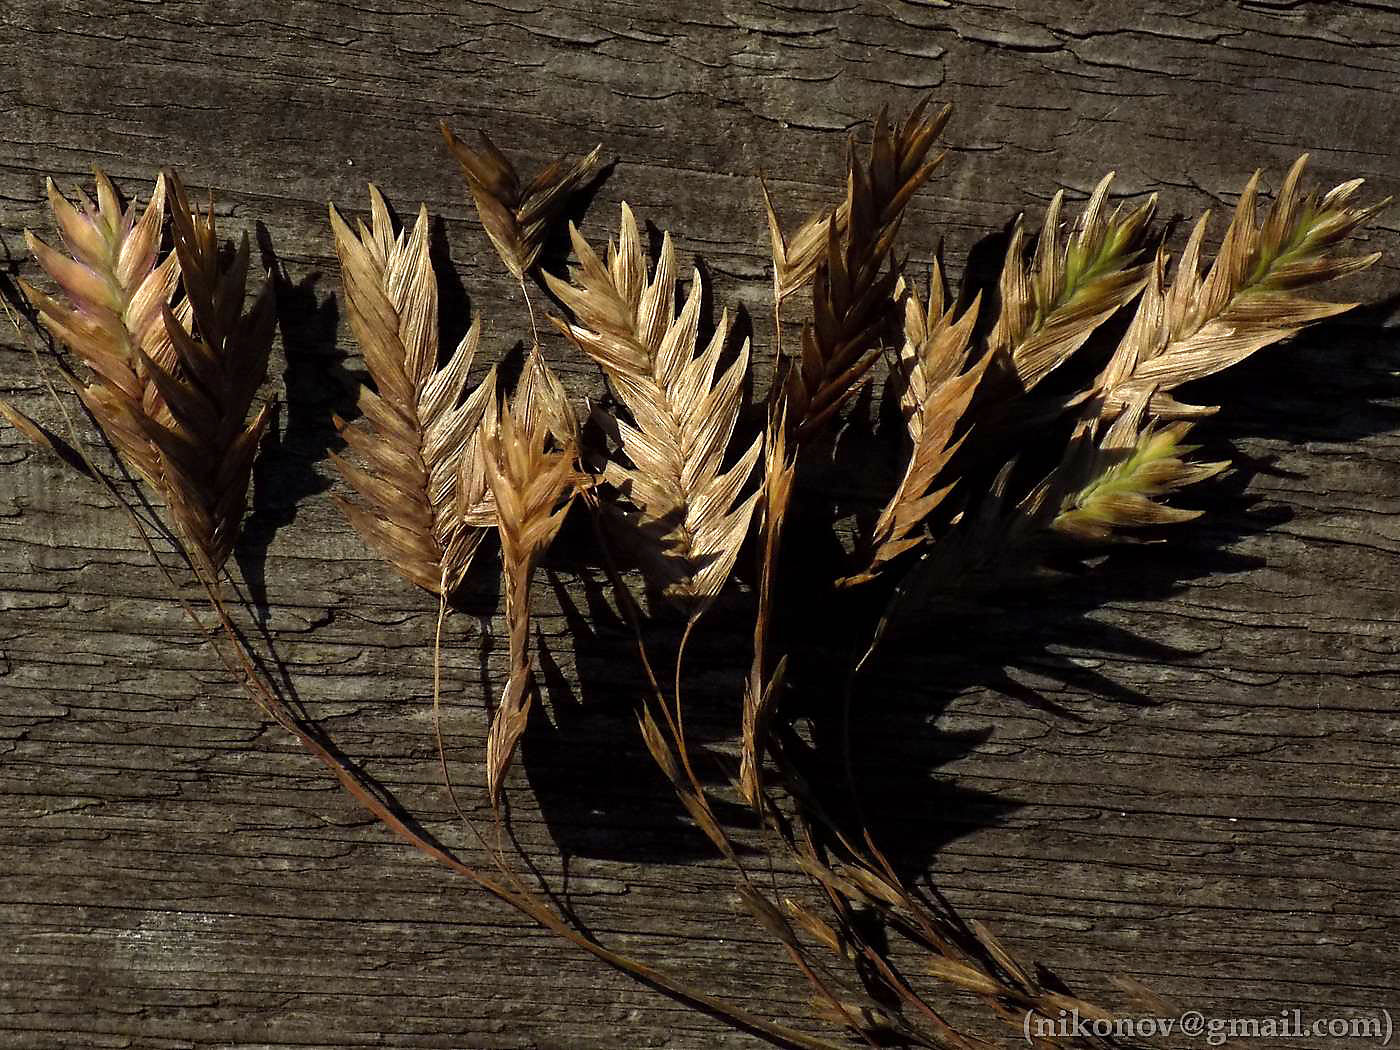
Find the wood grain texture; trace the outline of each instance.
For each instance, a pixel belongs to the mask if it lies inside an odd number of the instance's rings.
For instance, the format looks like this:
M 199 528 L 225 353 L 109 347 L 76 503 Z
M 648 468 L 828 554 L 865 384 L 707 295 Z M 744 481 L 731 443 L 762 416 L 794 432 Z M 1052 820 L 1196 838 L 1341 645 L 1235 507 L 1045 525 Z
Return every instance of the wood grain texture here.
M 624 198 L 709 268 L 715 299 L 765 317 L 770 291 L 757 171 L 793 219 L 834 198 L 844 137 L 883 102 L 954 101 L 948 164 L 912 205 L 905 242 L 924 261 L 941 238 L 954 275 L 978 241 L 1026 208 L 1035 220 L 1057 187 L 1082 197 L 1111 166 L 1120 195 L 1162 194 L 1165 215 L 1228 205 L 1256 165 L 1279 178 L 1298 151 L 1312 150 L 1317 181 L 1366 176 L 1377 194 L 1400 192 L 1400 4 L 1319 3 L 753 2 L 231 2 L 8 0 L 0 9 L 0 257 L 6 276 L 30 275 L 21 230 L 46 228 L 43 175 L 71 184 L 99 163 L 129 192 L 143 192 L 163 163 L 218 193 L 227 234 L 261 223 L 287 274 L 271 394 L 286 401 L 258 465 L 254 513 L 235 561 L 288 682 L 341 746 L 454 843 L 429 736 L 431 602 L 378 563 L 330 504 L 331 411 L 346 409 L 359 363 L 342 320 L 325 200 L 356 209 L 371 178 L 406 215 L 423 199 L 442 220 L 434 247 L 460 269 L 490 363 L 528 335 L 516 288 L 479 230 L 436 121 L 486 130 L 526 169 L 602 142 L 617 162 L 583 219 L 584 236 L 602 243 Z M 1248 1017 L 1295 1005 L 1314 1017 L 1400 1006 L 1396 688 L 1400 681 L 1399 227 L 1389 212 L 1367 240 L 1388 258 L 1347 288 L 1372 305 L 1213 382 L 1209 400 L 1231 406 L 1202 435 L 1249 467 L 1202 496 L 1211 513 L 1169 547 L 1134 552 L 1046 599 L 1013 601 L 884 663 L 868 683 L 861 753 L 886 755 L 864 773 L 868 801 L 957 906 L 1095 996 L 1120 972 L 1207 1013 Z M 115 505 L 5 428 L 0 451 L 0 1047 L 711 1048 L 758 1044 L 600 967 L 386 838 L 215 669 Z M 622 631 L 579 632 L 598 588 L 559 568 L 545 572 L 537 609 L 542 651 L 557 664 L 554 719 L 527 734 L 514 780 L 514 826 L 546 878 L 596 934 L 781 1019 L 801 1019 L 805 988 L 731 900 L 729 876 L 666 798 L 627 713 L 640 677 Z M 482 698 L 504 681 L 504 627 L 484 579 L 451 624 L 446 664 L 456 776 L 481 784 Z M 717 613 L 692 646 L 694 734 L 731 754 L 750 629 Z M 47 426 L 62 424 L 9 328 L 0 331 L 0 389 Z M 554 337 L 549 354 L 576 393 L 597 388 L 594 370 Z M 891 809 L 894 791 L 912 789 L 920 804 Z M 778 886 L 800 892 L 803 880 L 779 869 Z M 762 322 L 754 353 L 772 361 Z

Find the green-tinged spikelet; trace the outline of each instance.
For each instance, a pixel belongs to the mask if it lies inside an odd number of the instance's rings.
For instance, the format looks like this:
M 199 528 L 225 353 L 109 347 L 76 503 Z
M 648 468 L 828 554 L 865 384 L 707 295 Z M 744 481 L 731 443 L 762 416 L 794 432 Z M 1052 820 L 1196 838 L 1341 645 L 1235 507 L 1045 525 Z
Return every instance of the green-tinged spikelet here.
M 1104 208 L 1113 177 L 1111 172 L 1101 180 L 1067 238 L 1062 231 L 1063 192 L 1057 192 L 1049 206 L 1032 259 L 1025 259 L 1024 226 L 1018 220 L 1007 253 L 1000 284 L 1001 310 L 987 347 L 1024 392 L 1031 389 L 1078 350 L 1096 329 L 1137 294 L 1146 278 L 1146 268 L 1137 264 L 1156 201 L 1155 195 L 1138 208 L 1127 212 L 1121 205 L 1110 214 Z
M 1292 166 L 1261 227 L 1255 214 L 1259 175 L 1257 171 L 1243 191 L 1215 262 L 1203 279 L 1200 274 L 1201 251 L 1209 213 L 1199 217 L 1168 288 L 1165 253 L 1158 253 L 1131 328 L 1096 384 L 1104 413 L 1113 414 L 1152 389 L 1151 414 L 1165 419 L 1209 414 L 1213 407 L 1182 405 L 1166 392 L 1233 366 L 1262 348 L 1287 338 L 1309 323 L 1348 311 L 1355 303 L 1319 301 L 1297 294 L 1298 289 L 1324 283 L 1372 266 L 1380 253 L 1351 256 L 1333 254 L 1350 236 L 1389 203 L 1388 199 L 1363 208 L 1352 203 L 1364 180 L 1345 181 L 1323 195 L 1301 193 L 1299 184 L 1308 158 L 1305 154 Z
M 1197 447 L 1183 443 L 1191 424 L 1179 421 L 1159 428 L 1144 424 L 1145 399 L 1139 401 L 1110 425 L 1101 441 L 1091 446 L 1087 456 L 1074 457 L 1082 462 L 1084 481 L 1063 499 L 1050 527 L 1056 532 L 1075 539 L 1100 540 L 1109 538 L 1121 530 L 1177 523 L 1196 519 L 1201 512 L 1167 505 L 1158 501 L 1184 487 L 1212 477 L 1229 466 L 1228 462 L 1195 462 L 1188 459 Z

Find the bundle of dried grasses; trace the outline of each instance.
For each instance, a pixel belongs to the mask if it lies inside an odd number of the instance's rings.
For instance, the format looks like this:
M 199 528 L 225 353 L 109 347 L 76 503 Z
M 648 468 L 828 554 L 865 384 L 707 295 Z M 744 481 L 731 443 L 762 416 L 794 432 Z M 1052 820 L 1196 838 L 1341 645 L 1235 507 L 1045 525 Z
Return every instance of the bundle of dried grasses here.
M 1197 275 L 1201 230 L 1193 234 L 1176 283 L 1166 292 L 1164 252 L 1150 266 L 1139 263 L 1155 201 L 1105 214 L 1110 179 L 1101 181 L 1067 241 L 1061 229 L 1062 196 L 1053 201 L 1033 256 L 1028 262 L 1020 225 L 1013 235 L 1001 279 L 998 322 L 981 345 L 973 338 L 974 320 L 944 311 L 937 277 L 927 312 L 913 295 L 906 301 L 905 346 L 893 375 L 913 448 L 903 477 L 860 552 L 859 569 L 839 583 L 866 581 L 897 556 L 926 540 L 940 556 L 920 558 L 920 570 L 945 563 L 943 539 L 953 560 L 975 551 L 982 532 L 988 558 L 1004 557 L 1007 546 L 1051 534 L 1078 541 L 1118 537 L 1128 529 L 1191 520 L 1197 513 L 1163 504 L 1162 498 L 1221 471 L 1226 464 L 1193 462 L 1184 440 L 1189 424 L 1160 422 L 1195 414 L 1162 391 L 1219 370 L 1345 306 L 1304 300 L 1288 293 L 1298 285 L 1331 279 L 1368 266 L 1374 257 L 1335 258 L 1329 253 L 1377 211 L 1350 204 L 1359 183 L 1346 183 L 1320 198 L 1299 196 L 1299 163 L 1289 175 L 1262 229 L 1253 225 L 1255 180 L 1247 189 L 1217 264 L 1203 282 Z M 1009 1017 L 1066 1006 L 1061 993 L 1038 984 L 983 930 L 969 941 L 901 884 L 868 840 L 861 844 L 830 823 L 785 747 L 768 727 L 780 674 L 765 675 L 767 638 L 773 606 L 768 585 L 761 585 L 754 663 L 746 687 L 741 786 L 828 895 L 841 928 L 817 937 L 877 976 L 878 990 L 933 1024 L 926 1036 L 940 1045 L 957 1045 L 943 1023 L 851 916 L 859 908 L 874 908 L 909 939 L 931 953 L 934 975 L 986 997 Z M 953 454 L 981 420 L 1004 421 L 1018 398 L 1035 388 L 1141 293 L 1139 312 L 1109 364 L 1087 389 L 1052 399 L 1058 411 L 1031 413 L 1031 425 L 1052 425 L 1067 408 L 1077 420 L 1066 456 L 1052 474 L 1019 500 L 1012 499 L 1014 460 L 998 472 L 982 507 L 954 515 L 952 534 L 914 532 L 957 480 Z M 760 756 L 767 747 L 799 804 L 800 830 L 793 830 L 763 797 Z M 775 299 L 781 300 L 799 278 L 791 244 L 774 232 Z M 909 1035 L 899 1011 L 886 1010 L 849 1027 L 864 1039 Z M 899 581 L 855 672 L 865 666 L 899 605 L 916 585 Z M 835 246 L 815 264 L 818 322 L 821 317 L 822 273 L 837 258 Z M 802 404 L 801 386 L 789 376 L 784 404 Z M 773 559 L 765 553 L 760 572 L 771 581 Z M 974 397 L 984 371 L 990 396 Z M 1088 1017 L 1095 1007 L 1074 1003 Z M 990 449 L 1005 439 L 993 432 Z
M 499 534 L 510 670 L 486 737 L 486 789 L 496 811 L 535 699 L 530 630 L 532 579 L 577 496 L 610 525 L 650 585 L 687 611 L 687 632 L 724 589 L 758 515 L 755 647 L 744 690 L 738 788 L 831 905 L 832 923 L 798 903 L 783 913 L 750 879 L 692 766 L 682 727 L 680 652 L 672 708 L 653 674 L 637 614 L 602 543 L 653 692 L 638 707 L 644 740 L 693 818 L 738 871 L 740 897 L 815 985 L 818 1013 L 872 1046 L 882 1040 L 965 1050 L 981 1044 L 954 1031 L 867 926 L 873 914 L 920 952 L 934 978 L 980 996 L 992 1011 L 1019 1023 L 1025 1011 L 1103 1013 L 1037 976 L 985 930 L 910 891 L 864 829 L 850 830 L 830 815 L 799 760 L 800 738 L 777 714 L 789 658 L 772 659 L 784 522 L 797 497 L 797 462 L 871 377 L 883 332 L 903 319 L 889 390 L 903 417 L 907 459 L 893 491 L 844 565 L 801 567 L 840 587 L 882 580 L 890 597 L 846 685 L 847 718 L 856 681 L 916 577 L 985 545 L 996 554 L 1041 540 L 1100 541 L 1198 516 L 1162 501 L 1226 466 L 1192 460 L 1188 421 L 1215 409 L 1179 403 L 1171 393 L 1351 305 L 1305 299 L 1296 290 L 1365 269 L 1377 255 L 1341 256 L 1337 250 L 1385 204 L 1357 206 L 1358 179 L 1319 196 L 1299 190 L 1305 157 L 1293 166 L 1262 225 L 1255 219 L 1258 175 L 1247 185 L 1213 266 L 1199 276 L 1206 217 L 1196 224 L 1170 285 L 1165 251 L 1142 263 L 1155 201 L 1107 212 L 1112 175 L 1103 178 L 1069 229 L 1057 193 L 1030 254 L 1020 222 L 1010 238 L 990 332 L 977 333 L 981 296 L 959 312 L 935 264 L 926 302 L 905 283 L 893 249 L 908 203 L 943 158 L 929 153 L 948 116 L 922 105 L 895 127 L 880 113 L 865 160 L 850 147 L 844 201 L 785 236 L 764 186 L 773 264 L 775 340 L 780 357 L 782 305 L 811 282 L 812 306 L 797 359 L 782 358 L 764 433 L 732 449 L 751 360 L 747 341 L 731 353 L 728 312 L 707 341 L 701 339 L 702 278 L 697 270 L 678 309 L 676 255 L 668 233 L 650 272 L 634 214 L 624 203 L 619 234 L 602 259 L 571 226 L 578 267 L 571 280 L 543 279 L 572 319 L 555 323 L 604 372 L 619 407 L 595 412 L 605 447 L 586 449 L 574 411 L 536 339 L 511 397 L 499 402 L 495 368 L 473 389 L 467 377 L 481 338 L 480 320 L 445 358 L 439 345 L 438 288 L 429 253 L 426 207 L 410 230 L 397 229 L 382 195 L 370 187 L 370 219 L 353 229 L 330 208 L 350 322 L 375 388 L 361 390 L 357 422 L 335 421 L 355 458 L 333 457 L 357 499 L 337 499 L 355 529 L 405 578 L 439 597 L 439 622 L 490 529 Z M 222 252 L 212 212 L 193 209 L 177 177 L 161 178 L 146 209 L 122 208 L 111 182 L 97 173 L 97 203 L 48 191 L 66 254 L 28 234 L 31 252 L 68 301 L 23 285 L 43 324 L 86 365 L 76 390 L 124 461 L 161 494 L 260 705 L 307 746 L 369 812 L 420 850 L 604 961 L 782 1044 L 833 1050 L 827 1041 L 759 1018 L 595 942 L 527 889 L 497 848 L 501 880 L 481 876 L 395 814 L 259 677 L 217 594 L 218 576 L 236 537 L 266 410 L 248 417 L 266 367 L 274 320 L 267 290 L 244 312 L 249 245 Z M 492 245 L 522 288 L 569 196 L 597 174 L 601 147 L 573 166 L 558 161 L 526 186 L 491 140 L 467 148 L 444 126 Z M 1133 320 L 1087 384 L 1017 424 L 1066 444 L 1035 455 L 1051 472 L 1028 487 L 1001 425 L 1022 401 L 1137 299 Z M 61 441 L 1 401 L 0 414 L 38 443 L 62 452 Z M 807 940 L 826 948 L 850 974 L 837 982 L 812 963 Z M 769 755 L 794 806 L 779 802 L 763 776 Z M 160 251 L 167 202 L 173 249 Z M 1069 385 L 1073 367 L 1045 387 Z

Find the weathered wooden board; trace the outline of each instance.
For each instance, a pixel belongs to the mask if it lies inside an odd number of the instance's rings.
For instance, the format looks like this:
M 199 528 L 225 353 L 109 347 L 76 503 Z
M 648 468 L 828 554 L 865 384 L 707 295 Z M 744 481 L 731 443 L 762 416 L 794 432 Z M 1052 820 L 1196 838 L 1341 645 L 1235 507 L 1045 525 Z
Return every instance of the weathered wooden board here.
M 883 102 L 902 109 L 926 93 L 956 103 L 947 168 L 916 201 L 906 231 L 916 260 L 942 240 L 955 273 L 977 240 L 1062 187 L 1079 196 L 1112 166 L 1124 195 L 1161 191 L 1166 215 L 1228 205 L 1255 165 L 1277 175 L 1305 148 L 1319 180 L 1366 176 L 1379 194 L 1400 191 L 1400 5 L 1389 3 L 882 2 L 412 3 L 5 0 L 0 14 L 0 239 L 6 276 L 29 274 L 21 230 L 46 228 L 43 175 L 71 184 L 98 163 L 135 194 L 166 164 L 219 193 L 230 232 L 262 224 L 294 287 L 282 299 L 278 438 L 261 457 L 254 515 L 237 562 L 289 684 L 348 752 L 455 842 L 429 736 L 431 602 L 386 572 L 338 518 L 325 456 L 357 362 L 340 314 L 324 202 L 356 210 L 371 178 L 406 212 L 426 200 L 496 357 L 527 332 L 516 291 L 475 226 L 435 122 L 488 129 L 528 168 L 601 142 L 617 162 L 582 222 L 595 244 L 611 231 L 621 198 L 705 261 L 722 302 L 764 317 L 769 302 L 757 172 L 794 217 L 831 198 L 845 136 Z M 1351 286 L 1371 306 L 1214 384 L 1230 411 L 1203 435 L 1249 468 L 1203 497 L 1212 514 L 1171 546 L 1121 557 L 1105 573 L 928 639 L 932 655 L 893 661 L 871 681 L 864 747 L 886 754 L 866 796 L 954 903 L 1095 995 L 1124 972 L 1208 1014 L 1251 1017 L 1294 1006 L 1315 1017 L 1400 1006 L 1396 689 L 1400 676 L 1400 405 L 1399 232 L 1392 214 L 1368 238 L 1391 257 Z M 0 1047 L 739 1047 L 756 1043 L 613 974 L 388 840 L 282 734 L 269 730 L 199 642 L 113 502 L 4 429 L 0 448 Z M 731 902 L 729 877 L 667 801 L 626 713 L 637 676 L 623 636 L 576 637 L 581 583 L 561 570 L 541 587 L 541 633 L 564 678 L 587 683 L 526 741 L 514 810 L 517 835 L 593 932 L 779 1018 L 802 1018 L 804 986 Z M 478 784 L 483 695 L 503 664 L 498 621 L 454 616 L 446 662 L 457 777 Z M 749 628 L 715 616 L 693 650 L 695 733 L 726 747 Z M 14 331 L 0 330 L 0 388 L 48 425 L 61 423 Z M 577 391 L 593 388 L 592 374 L 556 340 L 548 349 Z M 995 684 L 1002 673 L 1060 708 L 1030 705 Z

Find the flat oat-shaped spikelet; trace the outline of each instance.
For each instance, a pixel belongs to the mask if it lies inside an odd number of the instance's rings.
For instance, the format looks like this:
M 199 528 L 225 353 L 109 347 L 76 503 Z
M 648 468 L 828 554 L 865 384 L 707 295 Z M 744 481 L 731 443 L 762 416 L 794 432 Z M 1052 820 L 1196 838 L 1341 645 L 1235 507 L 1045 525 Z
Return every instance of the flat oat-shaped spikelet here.
M 1113 422 L 1098 442 L 1085 442 L 1080 449 L 1073 449 L 1061 473 L 1086 479 L 1074 491 L 1063 498 L 1050 526 L 1057 533 L 1078 540 L 1107 540 L 1123 529 L 1164 525 L 1193 520 L 1202 512 L 1166 506 L 1157 500 L 1181 488 L 1212 477 L 1229 466 L 1228 462 L 1198 463 L 1187 459 L 1197 446 L 1183 444 L 1191 424 L 1180 421 L 1159 427 L 1144 421 L 1149 398 L 1142 395 Z
M 602 478 L 617 490 L 623 502 L 610 504 L 627 531 L 633 553 L 667 597 L 694 613 L 717 595 L 728 578 L 751 521 L 757 495 L 739 496 L 752 474 L 763 443 L 760 435 L 727 471 L 722 468 L 737 423 L 749 355 L 747 340 L 725 370 L 718 369 L 730 325 L 726 312 L 705 349 L 696 353 L 703 282 L 695 270 L 684 306 L 676 313 L 676 261 L 671 239 L 666 234 L 651 280 L 632 209 L 623 203 L 619 241 L 609 245 L 606 265 L 574 229 L 570 229 L 580 265 L 572 285 L 546 274 L 547 283 L 576 319 L 560 327 L 602 367 L 632 421 L 608 414 L 605 421 L 630 465 L 610 458 Z
M 1351 203 L 1363 180 L 1346 181 L 1320 197 L 1298 189 L 1308 155 L 1303 155 L 1292 166 L 1261 227 L 1256 218 L 1259 171 L 1244 188 L 1214 264 L 1203 279 L 1200 274 L 1201 250 L 1209 214 L 1202 215 L 1193 229 L 1168 289 L 1165 253 L 1159 251 L 1132 325 L 1098 382 L 1104 411 L 1112 415 L 1137 398 L 1151 391 L 1151 415 L 1164 418 L 1209 414 L 1214 408 L 1182 405 L 1165 392 L 1232 366 L 1264 347 L 1288 337 L 1307 324 L 1350 310 L 1355 304 L 1319 301 L 1296 294 L 1297 290 L 1367 269 L 1381 253 L 1337 258 L 1331 252 L 1389 203 L 1389 198 L 1366 208 Z
M 895 374 L 902 382 L 900 404 L 911 444 L 908 462 L 898 487 L 881 512 L 857 559 L 861 567 L 839 583 L 850 585 L 870 580 L 889 562 L 923 542 L 919 527 L 952 490 L 951 484 L 933 490 L 932 485 L 955 454 L 966 432 L 954 439 L 991 357 L 985 354 L 974 367 L 967 368 L 972 334 L 980 307 L 980 297 L 958 318 L 952 305 L 946 308 L 941 268 L 934 263 L 927 307 L 912 288 L 905 299 L 905 339 Z
M 534 267 L 552 222 L 558 218 L 572 193 L 586 185 L 601 168 L 601 145 L 597 146 L 583 159 L 571 165 L 562 159 L 555 161 L 527 185 L 523 185 L 513 165 L 484 132 L 480 133 L 481 145 L 477 149 L 466 145 L 443 122 L 442 131 L 448 145 L 459 161 L 484 228 L 501 258 L 516 279 L 521 280 Z
M 37 261 L 69 295 L 70 307 L 25 286 L 45 325 L 92 369 L 92 379 L 79 385 L 79 393 L 123 458 L 166 499 L 170 516 L 198 567 L 212 579 L 232 551 L 244 509 L 254 456 L 269 414 L 266 406 L 248 422 L 248 411 L 264 378 L 276 322 L 269 284 L 249 311 L 244 312 L 249 251 L 247 236 L 230 258 L 221 251 L 212 209 L 203 214 L 191 208 L 178 176 L 162 177 L 146 210 L 137 219 L 135 208 L 122 209 L 109 179 L 97 173 L 98 205 L 81 196 L 76 209 L 50 185 L 50 202 L 71 256 L 63 256 L 29 234 L 28 241 Z M 159 248 L 167 185 L 173 189 L 172 228 L 174 251 L 160 259 Z M 177 285 L 183 285 L 184 298 L 175 310 L 169 306 Z
M 142 418 L 169 417 L 136 347 L 171 369 L 176 356 L 161 313 L 179 286 L 179 263 L 174 253 L 159 254 L 165 214 L 166 181 L 159 177 L 149 203 L 139 214 L 134 203 L 124 209 L 110 180 L 98 169 L 96 205 L 78 190 L 76 208 L 59 192 L 51 178 L 47 182 L 48 200 L 68 255 L 49 246 L 28 230 L 25 242 L 36 261 L 67 297 L 66 305 L 21 279 L 20 286 L 50 333 L 80 358 L 91 374 L 78 387 L 78 393 L 129 466 L 158 490 L 162 482 L 156 451 L 147 434 Z
M 371 221 L 353 232 L 332 205 L 330 212 L 351 324 L 377 390 L 361 389 L 358 406 L 363 417 L 352 425 L 335 418 L 343 439 L 366 465 L 362 468 L 333 453 L 332 459 L 359 497 L 358 503 L 336 497 L 338 503 L 360 535 L 406 578 L 437 595 L 449 594 L 460 582 L 491 521 L 489 510 L 465 514 L 460 489 L 477 454 L 478 426 L 495 392 L 495 369 L 468 395 L 466 378 L 481 335 L 479 318 L 440 368 L 437 284 L 428 252 L 428 215 L 423 206 L 412 231 L 396 231 L 382 195 L 371 186 Z
M 488 733 L 486 760 L 488 789 L 493 805 L 498 803 L 505 776 L 526 727 L 535 691 L 529 645 L 530 591 L 535 568 L 562 525 L 576 490 L 576 448 L 574 422 L 561 388 L 536 350 L 531 356 L 512 400 L 498 409 L 493 398 L 482 426 L 482 466 L 494 501 L 501 544 L 510 665 L 509 678 Z
M 989 350 L 1016 379 L 1021 391 L 1029 391 L 1080 348 L 1096 329 L 1133 298 L 1143 286 L 1148 268 L 1137 264 L 1156 204 L 1155 196 L 1135 210 L 1125 212 L 1121 205 L 1110 215 L 1104 207 L 1114 174 L 1110 173 L 1101 180 L 1067 238 L 1060 227 L 1064 192 L 1058 192 L 1049 206 L 1033 257 L 1026 259 L 1024 226 L 1018 220 L 1010 241 L 1000 281 L 1000 314 L 988 340 Z
M 818 430 L 860 389 L 877 357 L 878 329 L 898 275 L 886 266 L 908 202 L 942 161 L 943 155 L 927 156 L 951 111 L 949 107 L 930 117 L 921 103 L 897 126 L 891 126 L 883 110 L 877 117 L 868 161 L 862 162 L 851 149 L 845 201 L 840 212 L 849 217 L 843 229 L 839 221 L 826 221 L 827 245 L 815 268 L 812 320 L 803 329 L 801 358 L 789 365 L 782 387 L 788 423 L 795 428 L 799 444 Z M 775 258 L 775 268 L 783 269 L 783 261 Z
M 837 238 L 845 235 L 849 221 L 850 198 L 836 208 L 829 208 L 811 216 L 791 235 L 785 235 L 765 183 L 761 183 L 765 214 L 769 228 L 774 272 L 773 281 L 775 302 L 778 307 L 812 280 L 826 253 L 834 228 Z

